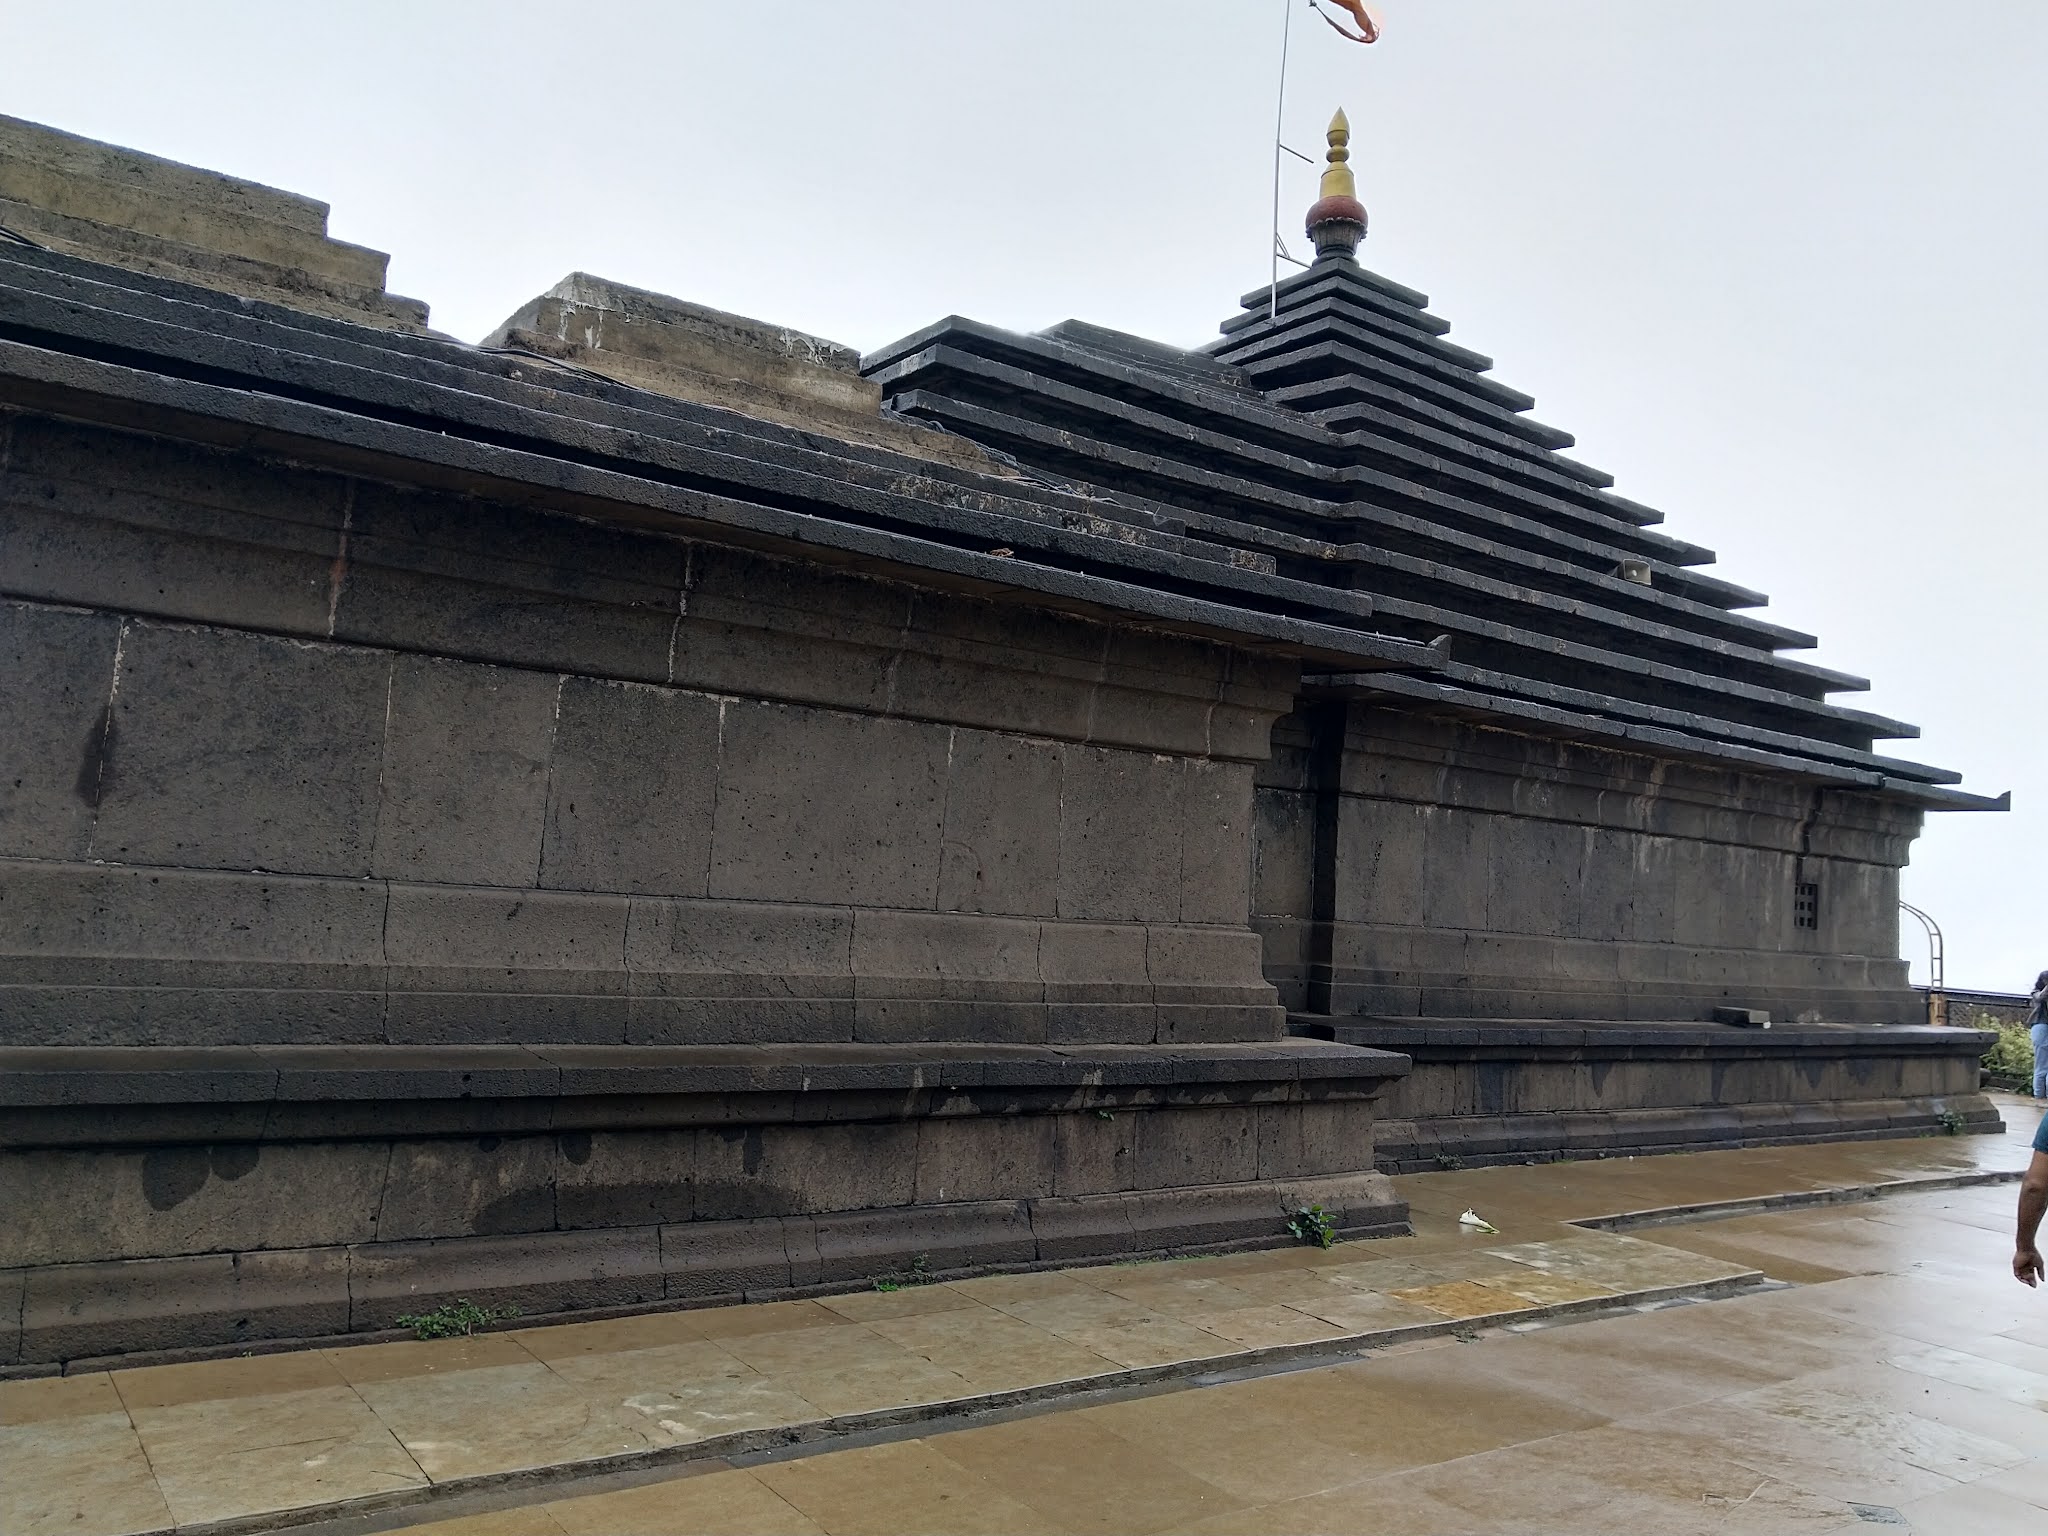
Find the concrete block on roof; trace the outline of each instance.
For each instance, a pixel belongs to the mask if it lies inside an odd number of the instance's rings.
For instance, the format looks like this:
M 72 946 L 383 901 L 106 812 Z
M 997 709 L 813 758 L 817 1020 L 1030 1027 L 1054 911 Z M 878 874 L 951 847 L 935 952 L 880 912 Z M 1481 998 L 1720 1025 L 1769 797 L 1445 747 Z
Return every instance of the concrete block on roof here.
M 10 117 L 0 117 L 0 224 L 59 252 L 358 323 L 410 329 L 425 328 L 427 306 L 387 293 L 383 287 L 388 259 L 385 254 L 329 238 L 326 203 Z
M 389 658 L 342 648 L 242 633 L 131 622 L 124 627 L 93 845 L 95 857 L 130 862 L 348 876 L 367 873 L 376 820 L 377 779 L 383 753 Z

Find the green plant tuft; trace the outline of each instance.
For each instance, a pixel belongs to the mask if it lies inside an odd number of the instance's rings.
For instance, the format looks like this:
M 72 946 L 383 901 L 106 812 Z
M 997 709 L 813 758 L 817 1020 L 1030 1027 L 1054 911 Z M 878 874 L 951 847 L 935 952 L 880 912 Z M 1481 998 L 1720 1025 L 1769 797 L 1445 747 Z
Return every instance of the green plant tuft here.
M 520 1315 L 516 1307 L 480 1307 L 465 1297 L 425 1313 L 404 1315 L 396 1319 L 398 1326 L 411 1329 L 416 1338 L 423 1340 L 473 1335 L 478 1328 Z
M 1961 1135 L 1966 1127 L 1966 1119 L 1958 1110 L 1948 1109 L 1940 1112 L 1937 1119 L 1943 1134 L 1951 1136 Z
M 1301 1242 L 1312 1242 L 1324 1249 L 1330 1249 L 1337 1240 L 1337 1226 L 1335 1217 L 1318 1204 L 1302 1207 L 1288 1216 L 1286 1225 L 1288 1232 Z

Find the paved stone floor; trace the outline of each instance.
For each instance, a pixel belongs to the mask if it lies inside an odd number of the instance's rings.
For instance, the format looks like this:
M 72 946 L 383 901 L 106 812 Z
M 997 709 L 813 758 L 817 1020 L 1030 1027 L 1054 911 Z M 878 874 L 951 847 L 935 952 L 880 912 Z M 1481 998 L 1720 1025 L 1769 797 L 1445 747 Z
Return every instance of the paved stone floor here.
M 0 1532 L 97 1536 L 250 1521 L 438 1485 L 454 1498 L 330 1520 L 332 1531 L 411 1529 L 455 1536 L 596 1533 L 1171 1531 L 1513 1532 L 2040 1531 L 2048 1510 L 2048 1297 L 2008 1276 L 2013 1185 L 1984 1185 L 1605 1232 L 1568 1224 L 1610 1214 L 2021 1166 L 2035 1116 L 2009 1099 L 2007 1136 L 1846 1144 L 1418 1175 L 1399 1181 L 1415 1209 L 1414 1239 L 985 1279 L 792 1302 L 519 1329 L 461 1342 L 379 1344 L 0 1384 Z M 597 1475 L 535 1488 L 518 1475 L 580 1461 Z M 831 1424 L 851 1436 L 793 1448 L 778 1441 Z M 1487 1237 L 1457 1227 L 1470 1204 L 1503 1229 Z M 602 1458 L 686 1456 L 699 1460 L 608 1467 Z M 1671 1304 L 1736 1286 L 1732 1299 Z

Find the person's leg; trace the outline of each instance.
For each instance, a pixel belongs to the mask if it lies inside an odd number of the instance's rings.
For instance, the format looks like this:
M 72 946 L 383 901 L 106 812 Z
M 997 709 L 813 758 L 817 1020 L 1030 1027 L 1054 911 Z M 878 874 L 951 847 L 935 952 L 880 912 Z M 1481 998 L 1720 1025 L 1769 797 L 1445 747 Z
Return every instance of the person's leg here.
M 2036 1024 L 2029 1029 L 2033 1047 L 2033 1065 L 2032 1094 L 2036 1099 L 2048 1098 L 2048 1024 Z

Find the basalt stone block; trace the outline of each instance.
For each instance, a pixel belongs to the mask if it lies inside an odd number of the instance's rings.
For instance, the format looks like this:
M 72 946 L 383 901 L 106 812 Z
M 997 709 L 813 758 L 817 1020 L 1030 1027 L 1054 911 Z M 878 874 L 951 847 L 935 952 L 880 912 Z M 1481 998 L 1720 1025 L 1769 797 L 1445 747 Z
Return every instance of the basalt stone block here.
M 548 1231 L 556 1226 L 556 1141 L 553 1136 L 491 1136 L 399 1142 L 392 1146 L 373 1235 L 376 1241 Z
M 892 703 L 897 712 L 994 730 L 1066 739 L 1086 736 L 1108 633 L 1096 623 L 948 594 L 919 592 L 914 598 L 910 623 L 894 668 Z
M 0 586 L 19 595 L 131 613 L 312 636 L 326 634 L 349 488 L 345 478 L 262 462 L 246 455 L 46 419 L 18 418 L 0 491 Z
M 699 1131 L 695 1156 L 696 1178 L 695 1219 L 715 1221 L 909 1204 L 914 1199 L 918 1128 L 913 1122 L 825 1126 L 753 1125 Z
M 1070 1262 L 1112 1254 L 1128 1254 L 1145 1250 L 1149 1245 L 1139 1241 L 1123 1194 L 1040 1199 L 1030 1204 L 1030 1220 L 1040 1263 Z
M 930 909 L 937 889 L 949 731 L 939 726 L 767 704 L 737 703 L 726 706 L 725 745 L 718 792 L 710 887 L 715 897 Z
M 0 1367 L 16 1364 L 22 1357 L 22 1319 L 26 1288 L 26 1270 L 0 1271 Z
M 425 1312 L 459 1297 L 485 1306 L 512 1306 L 528 1316 L 563 1310 L 642 1305 L 662 1298 L 665 1291 L 658 1228 L 642 1227 L 621 1230 L 541 1233 L 366 1244 L 350 1249 L 351 1328 L 358 1331 L 392 1327 L 401 1314 Z
M 350 1330 L 349 1256 L 343 1248 L 142 1259 L 59 1265 L 27 1272 L 22 1316 L 21 1357 L 26 1361 L 45 1362 L 183 1347 L 194 1344 L 338 1334 Z
M 1151 1111 L 1139 1116 L 1137 1127 L 1137 1162 L 1133 1188 L 1151 1190 L 1180 1186 L 1238 1183 L 1258 1178 L 1259 1139 L 1257 1134 L 1258 1110 L 1251 1106 L 1218 1106 L 1213 1108 Z
M 1242 924 L 1250 907 L 1252 771 L 1248 764 L 1196 761 L 1188 763 L 1183 778 L 1182 853 L 1180 919 L 1190 923 Z
M 952 735 L 937 903 L 945 911 L 1052 916 L 1057 907 L 1062 757 L 1055 744 L 961 729 Z
M 129 862 L 358 876 L 369 871 L 385 726 L 390 659 L 341 647 L 246 634 L 130 623 L 123 633 L 118 681 L 99 773 L 99 808 L 92 847 L 96 857 Z
M 1053 1193 L 1058 1164 L 1057 1127 L 1061 1116 L 1041 1115 L 1005 1115 L 925 1121 L 919 1128 L 915 1190 L 917 1204 L 943 1204 L 948 1202 L 1025 1199 Z
M 100 792 L 100 777 L 119 620 L 110 615 L 75 613 L 17 603 L 0 603 L 0 719 L 8 723 L 0 735 L 0 853 L 10 857 L 75 858 L 85 853 Z M 0 545 L 0 570 L 8 569 L 4 545 Z
M 676 638 L 688 545 L 674 539 L 451 496 L 359 483 L 352 504 L 347 573 L 336 613 L 335 637 L 404 650 L 646 682 L 667 682 Z
M 708 877 L 722 705 L 711 697 L 668 689 L 571 677 L 563 681 L 549 777 L 547 819 L 540 883 L 549 887 L 691 896 L 703 895 Z
M 1314 802 L 1308 795 L 1282 790 L 1261 788 L 1255 792 L 1251 844 L 1250 911 L 1256 915 L 1309 917 L 1312 904 L 1314 837 Z
M 374 1144 L 307 1144 L 249 1142 L 158 1146 L 148 1149 L 16 1151 L 0 1157 L 0 1204 L 13 1214 L 0 1235 L 0 1265 L 20 1267 L 156 1255 L 317 1246 L 367 1237 L 372 1232 L 386 1154 Z
M 797 1284 L 872 1279 L 908 1272 L 917 1261 L 934 1272 L 1033 1262 L 1039 1255 L 1027 1206 L 1021 1200 L 950 1204 L 930 1209 L 837 1213 L 812 1219 L 808 1235 L 818 1257 L 814 1280 L 797 1266 Z
M 531 886 L 539 868 L 550 756 L 562 679 L 548 675 L 434 659 L 400 657 L 393 666 L 388 737 L 385 744 L 374 872 L 388 878 L 504 886 Z
M 855 912 L 852 954 L 856 998 L 951 998 L 1005 1002 L 1039 1002 L 1044 998 L 1039 963 L 1041 925 L 1035 921 L 943 913 L 909 913 L 863 909 Z
M 854 709 L 884 710 L 912 614 L 914 594 L 908 587 L 742 551 L 700 545 L 691 551 L 687 610 L 676 633 L 672 682 L 708 692 L 783 699 Z
M 782 1289 L 795 1284 L 784 1221 L 774 1218 L 757 1220 L 711 1220 L 663 1226 L 659 1230 L 659 1246 L 665 1280 L 665 1295 L 671 1299 L 695 1299 L 736 1296 L 749 1292 Z
M 1146 1112 L 1104 1109 L 1054 1116 L 1054 1160 L 1052 1194 L 1061 1198 L 1126 1191 L 1136 1186 L 1138 1174 L 1138 1127 Z
M 564 1132 L 558 1137 L 559 1157 L 555 1166 L 556 1222 L 564 1229 L 605 1228 L 688 1222 L 693 1212 L 697 1132 L 685 1129 L 632 1132 Z
M 1062 749 L 1064 769 L 1060 838 L 1059 917 L 1108 922 L 1177 921 L 1181 904 L 1181 834 L 1177 827 L 1165 831 L 1158 825 L 1156 806 L 1179 804 L 1185 763 L 1178 759 L 1092 747 L 1068 746 Z

